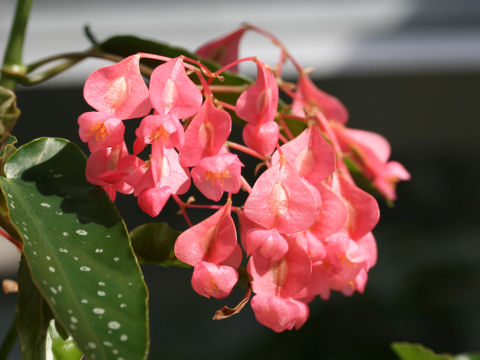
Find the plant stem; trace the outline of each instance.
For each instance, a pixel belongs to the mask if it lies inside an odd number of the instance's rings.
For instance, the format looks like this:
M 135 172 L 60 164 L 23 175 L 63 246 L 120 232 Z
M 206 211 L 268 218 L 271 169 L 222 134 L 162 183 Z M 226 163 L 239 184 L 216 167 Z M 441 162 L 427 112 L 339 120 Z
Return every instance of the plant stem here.
M 24 69 L 22 58 L 23 52 L 23 47 L 27 24 L 33 0 L 18 0 L 13 23 L 11 28 L 3 62 L 2 69 L 11 70 L 17 72 Z M 0 80 L 0 85 L 14 91 L 17 82 L 16 78 L 8 74 L 2 73 Z
M 17 316 L 15 315 L 14 319 L 8 332 L 0 348 L 0 360 L 7 360 L 7 358 L 12 349 L 17 337 L 16 324 L 17 326 Z

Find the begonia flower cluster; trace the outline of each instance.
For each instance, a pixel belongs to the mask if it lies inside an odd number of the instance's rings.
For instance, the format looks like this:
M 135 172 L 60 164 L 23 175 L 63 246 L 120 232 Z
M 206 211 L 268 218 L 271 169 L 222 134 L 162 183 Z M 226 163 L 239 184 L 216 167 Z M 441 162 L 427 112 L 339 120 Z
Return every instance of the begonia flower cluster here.
M 247 25 L 196 50 L 199 56 L 217 61 L 222 68 L 214 73 L 196 60 L 183 57 L 167 58 L 157 54 L 134 54 L 115 64 L 97 70 L 88 77 L 84 89 L 85 101 L 96 110 L 85 113 L 78 118 L 80 138 L 88 144 L 91 154 L 87 162 L 86 175 L 89 182 L 102 186 L 113 201 L 117 192 L 134 195 L 141 209 L 154 218 L 160 213 L 171 196 L 176 201 L 189 226 L 177 239 L 174 250 L 177 258 L 193 267 L 192 286 L 199 295 L 221 299 L 228 296 L 239 279 L 238 270 L 244 258 L 253 294 L 251 306 L 258 321 L 277 332 L 301 327 L 308 318 L 310 302 L 317 296 L 327 301 L 332 290 L 348 295 L 364 291 L 369 270 L 377 261 L 376 243 L 372 231 L 380 218 L 376 199 L 357 186 L 350 175 L 345 159 L 352 160 L 386 199 L 395 200 L 395 183 L 411 177 L 399 162 L 388 161 L 391 147 L 381 135 L 347 127 L 349 113 L 337 98 L 319 89 L 282 45 L 282 57 L 277 65 L 271 66 L 254 57 L 238 59 L 239 42 L 246 31 L 256 31 L 271 38 L 278 46 L 279 41 L 263 30 Z M 254 62 L 257 70 L 256 80 L 245 88 L 218 84 L 224 71 L 237 71 L 238 64 L 247 61 Z M 250 185 L 243 175 L 245 168 L 238 155 L 239 151 L 251 156 L 264 165 L 265 170 Z M 295 86 L 287 85 L 281 78 L 281 66 L 285 60 L 291 60 L 300 74 Z M 125 121 L 141 118 L 134 142 L 128 146 L 124 141 Z M 243 145 L 231 141 L 233 114 L 243 121 Z M 139 70 L 141 58 L 157 59 L 159 64 L 151 73 L 147 83 Z M 193 185 L 215 205 L 181 200 Z M 193 225 L 188 216 L 189 208 L 205 208 L 206 214 L 203 221 Z M 235 103 L 223 102 L 216 97 L 216 91 L 237 93 Z M 234 204 L 231 195 L 242 191 L 249 193 L 244 204 Z M 295 135 L 289 127 L 290 122 L 303 123 L 304 130 Z M 279 92 L 283 92 L 292 99 L 289 104 L 279 106 Z

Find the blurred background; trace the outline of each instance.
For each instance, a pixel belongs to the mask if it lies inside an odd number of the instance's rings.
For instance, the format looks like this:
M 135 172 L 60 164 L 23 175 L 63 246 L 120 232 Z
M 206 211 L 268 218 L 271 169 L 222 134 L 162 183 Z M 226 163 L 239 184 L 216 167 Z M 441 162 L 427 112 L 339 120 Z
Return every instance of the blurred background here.
M 398 201 L 393 209 L 382 206 L 380 223 L 375 230 L 379 252 L 378 264 L 372 269 L 365 293 L 348 298 L 335 293 L 328 302 L 317 299 L 311 305 L 311 316 L 302 330 L 276 334 L 257 323 L 249 306 L 232 319 L 212 321 L 213 312 L 225 304 L 234 305 L 243 295 L 241 289 L 224 302 L 208 300 L 195 294 L 190 286 L 191 270 L 143 267 L 150 291 L 151 359 L 263 358 L 290 359 L 396 359 L 389 347 L 392 341 L 420 342 L 438 352 L 458 353 L 480 349 L 480 191 L 480 148 L 478 98 L 480 83 L 480 2 L 473 0 L 428 0 L 244 1 L 126 1 L 90 0 L 86 1 L 42 0 L 33 5 L 25 50 L 26 63 L 52 54 L 86 49 L 90 46 L 81 29 L 87 23 L 99 40 L 118 34 L 132 34 L 174 44 L 193 50 L 204 42 L 229 32 L 243 22 L 249 22 L 275 33 L 303 66 L 316 69 L 312 76 L 320 87 L 341 99 L 352 114 L 349 126 L 379 132 L 392 142 L 392 159 L 402 162 L 412 174 L 412 181 L 398 185 Z M 76 122 L 78 115 L 89 110 L 82 97 L 82 84 L 91 71 L 108 63 L 96 60 L 88 61 L 37 87 L 18 87 L 18 104 L 23 114 L 14 132 L 21 145 L 39 136 L 61 136 L 79 143 Z M 279 51 L 256 34 L 248 34 L 242 41 L 241 56 L 257 55 L 267 63 L 274 64 Z M 15 251 L 6 241 L 0 241 L 0 278 L 15 278 L 17 259 Z M 153 220 L 141 213 L 134 201 L 120 196 L 118 204 L 130 228 Z M 14 0 L 2 0 L 0 7 L 0 54 L 2 58 L 15 4 Z M 0 340 L 4 337 L 15 310 L 16 296 L 0 294 Z M 293 81 L 294 72 L 287 68 L 286 75 Z M 173 226 L 181 226 L 182 218 L 177 218 Z M 17 352 L 10 359 L 20 359 Z

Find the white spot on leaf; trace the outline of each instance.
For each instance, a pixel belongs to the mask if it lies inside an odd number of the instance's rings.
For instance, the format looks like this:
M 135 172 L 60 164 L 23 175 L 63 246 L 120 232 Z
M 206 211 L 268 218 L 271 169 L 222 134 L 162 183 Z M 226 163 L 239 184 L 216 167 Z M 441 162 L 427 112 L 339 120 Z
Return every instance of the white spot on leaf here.
M 106 311 L 102 308 L 93 308 L 93 312 L 98 315 L 104 314 L 105 312 Z
M 85 236 L 89 233 L 88 232 L 82 229 L 78 229 L 80 230 L 76 230 L 76 232 L 78 235 Z
M 50 208 L 50 204 L 46 203 L 41 203 L 40 205 L 43 207 Z
M 81 266 L 80 269 L 81 271 L 88 272 L 91 270 L 89 267 L 85 266 Z
M 120 328 L 121 326 L 122 325 L 118 322 L 116 321 L 112 321 L 108 323 L 108 327 L 113 330 L 116 330 Z

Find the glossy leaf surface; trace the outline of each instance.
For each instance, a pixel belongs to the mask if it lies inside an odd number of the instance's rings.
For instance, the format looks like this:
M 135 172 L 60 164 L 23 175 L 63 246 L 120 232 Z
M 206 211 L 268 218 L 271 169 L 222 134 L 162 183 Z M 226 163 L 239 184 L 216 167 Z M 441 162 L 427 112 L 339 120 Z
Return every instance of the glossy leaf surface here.
M 24 242 L 24 255 L 32 274 L 32 279 L 59 322 L 73 337 L 88 359 L 145 359 L 148 342 L 147 295 L 141 272 L 132 251 L 125 226 L 117 211 L 103 190 L 88 183 L 85 178 L 85 157 L 74 144 L 62 139 L 42 138 L 23 146 L 10 156 L 5 166 L 6 178 L 0 178 L 2 188 L 7 197 L 11 219 L 23 236 Z

